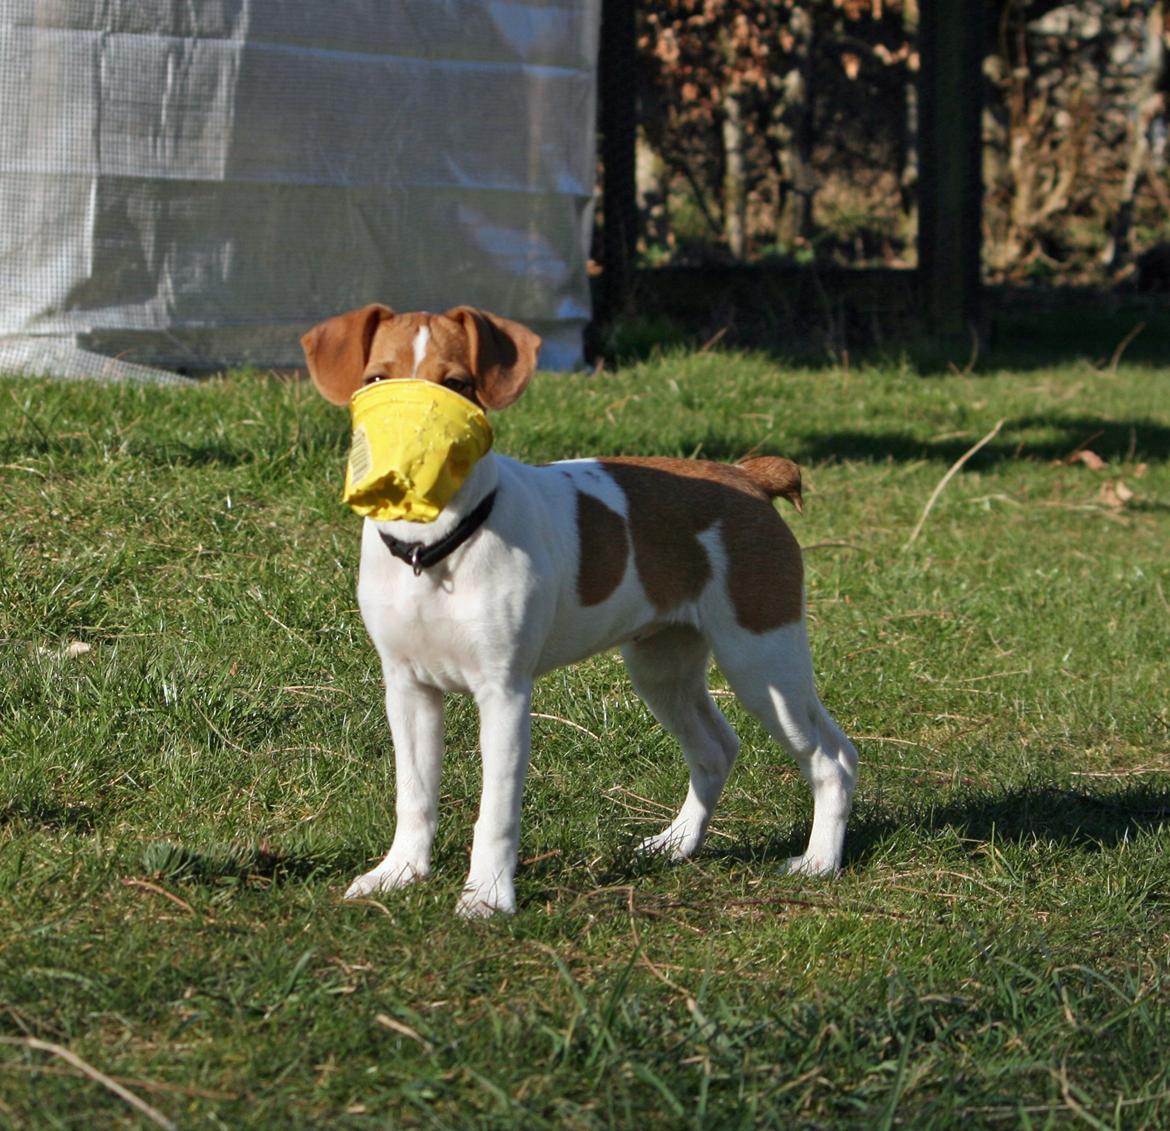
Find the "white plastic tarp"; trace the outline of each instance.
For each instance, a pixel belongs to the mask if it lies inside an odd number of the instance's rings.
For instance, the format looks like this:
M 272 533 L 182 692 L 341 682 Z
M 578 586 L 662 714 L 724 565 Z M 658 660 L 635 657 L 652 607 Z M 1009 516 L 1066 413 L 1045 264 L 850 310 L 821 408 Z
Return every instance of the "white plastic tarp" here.
M 241 363 L 278 367 L 301 365 L 298 335 L 323 317 L 377 300 L 406 311 L 472 303 L 528 324 L 545 338 L 541 365 L 564 369 L 580 362 L 582 327 L 590 315 L 586 269 L 594 180 L 594 111 L 599 0 L 0 0 L 0 371 L 143 376 L 141 365 L 200 370 Z

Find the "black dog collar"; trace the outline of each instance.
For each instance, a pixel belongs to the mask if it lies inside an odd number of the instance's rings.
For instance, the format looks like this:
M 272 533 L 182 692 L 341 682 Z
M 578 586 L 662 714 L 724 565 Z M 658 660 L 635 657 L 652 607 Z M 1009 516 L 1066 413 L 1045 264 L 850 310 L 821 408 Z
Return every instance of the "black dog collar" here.
M 416 577 L 420 575 L 422 571 L 442 561 L 469 539 L 483 524 L 489 516 L 494 504 L 497 492 L 493 490 L 445 537 L 434 543 L 408 542 L 394 538 L 383 531 L 379 531 L 380 536 L 392 555 L 411 566 Z

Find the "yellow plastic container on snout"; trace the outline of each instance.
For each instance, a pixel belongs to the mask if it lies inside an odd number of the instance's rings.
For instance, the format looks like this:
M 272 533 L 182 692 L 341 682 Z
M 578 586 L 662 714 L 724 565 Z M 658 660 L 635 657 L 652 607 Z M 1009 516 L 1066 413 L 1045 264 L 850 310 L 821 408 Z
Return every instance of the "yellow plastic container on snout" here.
M 442 511 L 479 461 L 491 447 L 494 435 L 483 411 L 461 395 L 435 383 L 413 379 L 386 379 L 359 389 L 350 400 L 353 433 L 342 499 L 359 515 L 381 521 L 432 522 Z

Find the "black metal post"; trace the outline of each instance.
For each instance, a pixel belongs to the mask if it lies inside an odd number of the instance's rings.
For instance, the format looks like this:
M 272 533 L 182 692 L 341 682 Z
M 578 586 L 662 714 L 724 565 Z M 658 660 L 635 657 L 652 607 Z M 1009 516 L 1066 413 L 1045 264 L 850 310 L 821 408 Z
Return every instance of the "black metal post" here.
M 595 321 L 606 323 L 622 313 L 629 291 L 636 248 L 638 213 L 636 199 L 635 160 L 637 104 L 635 0 L 603 0 L 599 60 L 599 117 L 600 145 L 603 170 L 602 212 L 602 275 Z
M 981 158 L 982 65 L 984 56 L 984 0 L 928 0 L 920 6 L 919 38 L 921 66 L 919 81 L 918 116 L 919 127 L 918 274 L 923 309 L 929 329 L 942 337 L 958 336 L 978 326 L 980 316 L 982 187 Z

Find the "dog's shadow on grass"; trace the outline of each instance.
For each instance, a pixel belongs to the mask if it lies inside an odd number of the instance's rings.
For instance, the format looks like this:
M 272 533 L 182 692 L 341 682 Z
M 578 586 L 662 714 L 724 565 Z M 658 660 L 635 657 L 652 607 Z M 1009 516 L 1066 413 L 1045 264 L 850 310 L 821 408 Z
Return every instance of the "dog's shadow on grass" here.
M 849 823 L 843 865 L 849 871 L 863 871 L 869 863 L 887 854 L 897 838 L 957 835 L 973 854 L 989 844 L 1045 844 L 1084 854 L 1110 850 L 1142 831 L 1170 825 L 1170 786 L 1137 785 L 1112 793 L 1036 786 L 963 797 L 924 811 L 891 814 L 887 812 L 856 812 Z M 699 858 L 718 867 L 759 869 L 779 867 L 803 851 L 809 828 L 807 823 L 785 828 L 766 838 L 708 841 Z M 636 838 L 631 838 L 592 874 L 591 881 L 599 891 L 620 888 L 676 866 L 663 857 L 642 855 L 636 849 Z M 574 883 L 561 874 L 564 865 L 557 851 L 539 857 L 539 865 L 521 867 L 528 884 L 544 884 L 540 898 L 557 898 L 559 881 Z
M 875 813 L 855 813 L 848 827 L 844 859 L 846 869 L 861 869 L 888 850 L 892 839 L 905 835 L 930 837 L 948 832 L 971 844 L 972 849 L 992 843 L 1023 845 L 1035 843 L 1055 845 L 1073 852 L 1090 853 L 1111 849 L 1142 831 L 1170 825 L 1170 788 L 1151 785 L 1135 785 L 1120 792 L 1100 793 L 1049 786 L 1028 787 L 958 799 L 923 812 L 894 816 Z M 704 847 L 704 858 L 754 866 L 781 864 L 803 851 L 807 825 L 760 840 Z M 658 865 L 635 857 L 623 860 L 611 871 L 628 879 Z
M 1052 786 L 1023 787 L 996 794 L 983 794 L 957 799 L 902 820 L 863 815 L 850 826 L 846 849 L 846 866 L 859 867 L 882 852 L 890 837 L 907 828 L 920 835 L 929 836 L 949 831 L 974 845 L 1044 843 L 1084 854 L 1113 848 L 1141 832 L 1170 824 L 1170 787 L 1142 782 L 1111 793 Z

